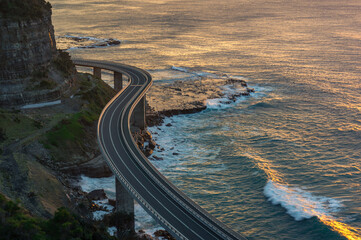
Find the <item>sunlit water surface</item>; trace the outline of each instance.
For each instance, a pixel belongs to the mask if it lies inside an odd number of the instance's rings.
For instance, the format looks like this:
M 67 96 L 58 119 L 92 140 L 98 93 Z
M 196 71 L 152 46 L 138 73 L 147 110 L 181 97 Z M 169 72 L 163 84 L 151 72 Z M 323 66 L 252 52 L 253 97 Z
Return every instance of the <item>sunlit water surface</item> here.
M 192 72 L 212 73 L 246 78 L 250 85 L 256 89 L 257 93 L 247 98 L 242 98 L 232 105 L 224 105 L 214 100 L 209 102 L 209 108 L 201 113 L 174 117 L 168 120 L 173 126 L 151 129 L 158 142 L 166 150 L 155 154 L 166 159 L 154 163 L 169 179 L 203 207 L 234 229 L 254 239 L 361 239 L 361 33 L 361 2 L 357 0 L 342 1 L 336 0 L 311 1 L 217 0 L 180 1 L 172 0 L 96 0 L 53 0 L 53 21 L 57 36 L 69 35 L 100 38 L 113 38 L 121 40 L 123 44 L 114 47 L 70 50 L 71 56 L 128 63 L 149 70 L 156 80 L 187 79 Z M 185 77 L 171 66 L 186 68 L 189 73 Z

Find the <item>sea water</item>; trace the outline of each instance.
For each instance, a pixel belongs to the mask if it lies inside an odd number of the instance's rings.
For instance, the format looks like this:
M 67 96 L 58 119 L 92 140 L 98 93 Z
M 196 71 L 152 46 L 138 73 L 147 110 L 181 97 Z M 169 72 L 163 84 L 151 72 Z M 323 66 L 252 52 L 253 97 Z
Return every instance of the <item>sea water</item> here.
M 74 57 L 122 62 L 140 67 L 150 71 L 156 81 L 190 80 L 203 77 L 228 76 L 246 79 L 257 92 L 249 97 L 241 97 L 233 104 L 225 104 L 219 99 L 212 99 L 207 102 L 207 110 L 200 113 L 176 116 L 165 120 L 173 125 L 150 128 L 156 140 L 165 150 L 154 154 L 165 159 L 152 162 L 170 180 L 196 202 L 226 224 L 252 239 L 361 239 L 361 32 L 361 2 L 357 0 L 342 1 L 336 0 L 291 0 L 287 1 L 243 0 L 183 0 L 78 0 L 53 0 L 53 21 L 58 38 L 68 35 L 96 39 L 119 39 L 122 43 L 118 46 L 87 49 L 70 48 L 69 53 Z M 148 230 L 158 225 L 142 215 L 137 221 L 140 226 L 146 222 Z M 109 180 L 102 188 L 112 187 Z

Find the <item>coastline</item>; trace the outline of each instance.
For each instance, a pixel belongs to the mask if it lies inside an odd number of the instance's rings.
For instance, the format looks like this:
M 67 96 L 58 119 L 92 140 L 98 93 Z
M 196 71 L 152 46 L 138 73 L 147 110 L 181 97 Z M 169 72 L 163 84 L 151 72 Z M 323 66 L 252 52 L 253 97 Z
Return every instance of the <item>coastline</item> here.
M 180 80 L 165 83 L 155 81 L 152 87 L 147 94 L 147 100 L 148 104 L 147 109 L 147 124 L 149 127 L 153 126 L 160 125 L 165 117 L 169 117 L 181 114 L 190 114 L 200 112 L 208 108 L 209 100 L 215 99 L 219 99 L 219 103 L 225 104 L 229 104 L 236 101 L 241 96 L 249 96 L 254 90 L 253 88 L 249 88 L 246 81 L 243 79 L 237 78 L 224 77 L 220 78 L 203 78 L 195 80 L 188 80 L 184 81 Z
M 225 78 L 220 79 L 208 79 L 179 81 L 164 83 L 155 83 L 149 92 L 147 99 L 147 126 L 159 129 L 160 125 L 171 126 L 171 123 L 166 124 L 168 118 L 175 115 L 190 114 L 200 112 L 207 109 L 210 100 L 218 100 L 218 104 L 230 104 L 236 101 L 239 96 L 248 96 L 255 89 L 248 88 L 247 84 L 243 79 Z M 107 218 L 107 215 L 111 214 L 113 209 L 111 205 L 115 196 L 113 191 L 110 186 L 113 186 L 112 182 L 114 178 L 113 176 L 106 178 L 94 178 L 82 176 L 79 182 L 80 188 L 88 194 L 93 191 L 106 190 L 107 196 L 103 202 L 93 201 L 96 206 L 93 210 L 93 218 L 99 220 Z M 164 159 L 155 155 L 165 150 L 162 146 L 156 143 L 157 137 L 152 137 L 153 132 L 148 128 L 144 131 L 136 131 L 133 136 L 141 151 L 147 156 L 149 160 L 155 163 Z M 167 233 L 160 226 L 154 225 L 154 220 L 142 209 L 138 206 L 136 209 L 136 215 L 140 216 L 141 221 L 136 222 L 137 230 L 138 234 L 142 236 L 151 236 L 155 238 L 161 233 L 165 237 Z M 174 151 L 172 155 L 179 155 L 178 151 Z M 163 238 L 166 239 L 172 239 L 172 238 Z M 108 204 L 106 199 L 108 197 Z

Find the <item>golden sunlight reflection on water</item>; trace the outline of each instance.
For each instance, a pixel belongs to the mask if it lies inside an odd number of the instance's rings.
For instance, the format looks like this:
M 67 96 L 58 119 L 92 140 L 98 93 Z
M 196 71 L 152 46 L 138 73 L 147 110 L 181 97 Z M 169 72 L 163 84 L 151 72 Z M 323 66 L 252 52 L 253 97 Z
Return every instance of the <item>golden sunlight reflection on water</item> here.
M 302 204 L 305 212 L 317 217 L 323 223 L 330 227 L 335 231 L 346 237 L 347 239 L 352 240 L 361 240 L 361 228 L 353 227 L 345 223 L 339 221 L 333 217 L 325 214 L 320 211 L 316 211 L 313 206 L 306 201 L 302 201 L 301 197 Z M 268 181 L 272 181 L 277 186 L 283 190 L 288 192 L 290 195 L 294 195 L 295 193 L 293 189 L 286 186 L 289 186 L 283 177 L 282 174 L 277 171 L 272 165 L 269 160 L 264 159 L 254 154 L 247 154 L 245 155 L 255 160 L 255 162 L 259 168 L 263 170 L 266 174 L 268 178 Z
M 361 23 L 360 19 L 361 1 L 357 0 L 340 1 L 332 0 L 315 1 L 311 0 L 276 0 L 272 1 L 260 0 L 229 0 L 225 1 L 211 0 L 124 0 L 120 1 L 106 0 L 51 0 L 53 7 L 53 21 L 57 36 L 74 35 L 102 38 L 114 38 L 123 41 L 120 45 L 106 48 L 71 50 L 71 55 L 77 57 L 122 62 L 150 70 L 169 69 L 173 66 L 188 68 L 197 68 L 208 71 L 246 77 L 250 83 L 259 83 L 274 87 L 279 97 L 267 93 L 272 101 L 258 105 L 243 108 L 252 118 L 247 119 L 257 123 L 239 133 L 236 129 L 232 134 L 233 139 L 246 138 L 261 148 L 276 146 L 274 152 L 280 153 L 277 158 L 287 158 L 279 161 L 250 150 L 258 168 L 265 172 L 269 180 L 286 186 L 293 185 L 296 179 L 300 180 L 302 175 L 315 181 L 314 191 L 319 190 L 341 199 L 353 198 L 344 214 L 360 213 L 359 200 L 360 182 L 358 177 L 361 170 L 359 163 L 359 135 L 361 131 L 360 115 L 361 111 L 360 84 Z M 360 239 L 360 230 L 349 225 L 360 227 L 358 220 L 344 223 L 343 219 L 332 219 L 319 213 L 315 214 L 320 220 L 333 229 L 350 239 Z M 181 175 L 182 167 L 178 165 L 172 169 L 173 173 Z M 190 165 L 189 173 L 194 175 L 196 167 Z M 316 185 L 325 180 L 329 180 L 329 185 L 325 184 Z M 293 172 L 298 166 L 303 172 Z M 310 179 L 305 186 L 312 186 Z M 303 166 L 292 164 L 297 161 Z M 241 118 L 248 118 L 246 113 Z M 214 194 L 219 196 L 218 189 Z M 178 75 L 185 75 L 179 71 Z M 352 163 L 353 169 L 349 169 Z

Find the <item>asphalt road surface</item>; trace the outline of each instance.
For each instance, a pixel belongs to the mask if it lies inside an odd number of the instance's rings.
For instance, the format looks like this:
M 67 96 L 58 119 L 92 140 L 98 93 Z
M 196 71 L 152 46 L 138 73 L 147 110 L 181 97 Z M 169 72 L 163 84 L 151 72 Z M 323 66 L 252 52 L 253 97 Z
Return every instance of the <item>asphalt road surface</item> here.
M 138 203 L 161 225 L 175 237 L 178 239 L 189 239 L 193 240 L 202 239 L 206 240 L 219 239 L 247 239 L 225 225 L 212 216 L 179 190 L 160 173 L 139 150 L 132 137 L 130 130 L 130 118 L 133 110 L 137 103 L 145 94 L 152 84 L 152 79 L 149 73 L 141 69 L 126 65 L 107 62 L 75 60 L 76 65 L 101 67 L 100 68 L 121 72 L 130 79 L 130 83 L 117 94 L 107 105 L 104 109 L 100 117 L 98 125 L 98 139 L 101 150 L 108 164 L 118 179 Z

